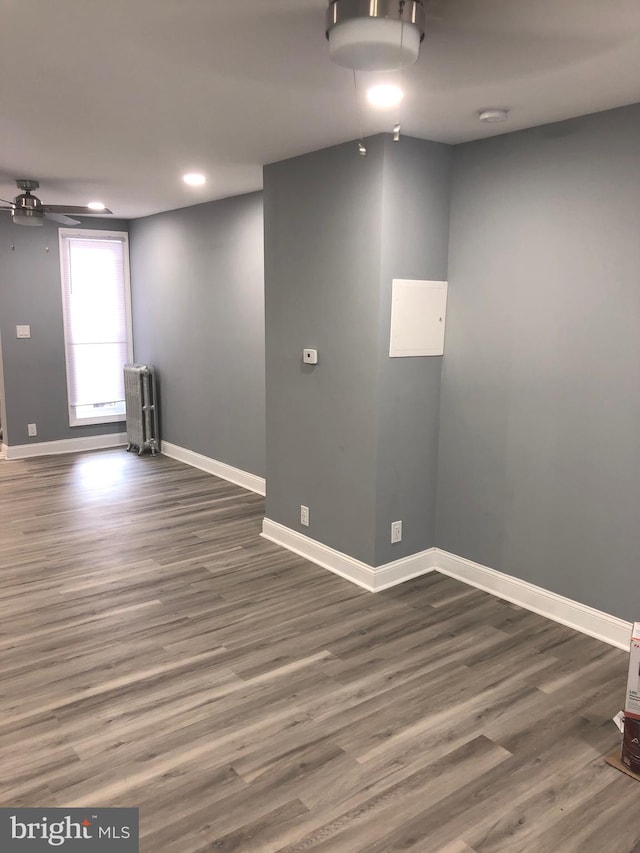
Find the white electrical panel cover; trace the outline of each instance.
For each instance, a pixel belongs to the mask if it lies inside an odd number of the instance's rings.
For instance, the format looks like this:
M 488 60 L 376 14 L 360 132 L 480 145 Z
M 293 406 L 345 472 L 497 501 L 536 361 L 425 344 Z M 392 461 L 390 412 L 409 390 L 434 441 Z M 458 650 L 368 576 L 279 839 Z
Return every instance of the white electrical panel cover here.
M 392 296 L 390 346 L 389 355 L 393 357 L 439 356 L 444 355 L 444 343 L 446 316 L 447 282 L 437 281 L 394 279 L 392 283 Z

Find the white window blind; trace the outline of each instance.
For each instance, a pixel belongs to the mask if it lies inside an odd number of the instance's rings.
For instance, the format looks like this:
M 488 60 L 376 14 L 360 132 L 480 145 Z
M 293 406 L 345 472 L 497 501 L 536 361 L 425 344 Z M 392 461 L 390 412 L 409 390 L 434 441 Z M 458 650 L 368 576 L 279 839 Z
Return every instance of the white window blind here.
M 60 229 L 60 236 L 62 285 L 68 392 L 71 424 L 122 420 L 124 413 L 124 391 L 123 366 L 131 357 L 130 308 L 127 235 Z

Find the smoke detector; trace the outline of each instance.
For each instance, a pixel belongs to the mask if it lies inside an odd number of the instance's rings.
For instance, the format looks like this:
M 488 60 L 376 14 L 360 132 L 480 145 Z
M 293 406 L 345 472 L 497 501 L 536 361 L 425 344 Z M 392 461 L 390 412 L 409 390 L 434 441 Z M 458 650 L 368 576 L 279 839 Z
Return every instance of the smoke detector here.
M 478 116 L 479 120 L 484 123 L 498 123 L 506 121 L 509 114 L 509 110 L 500 108 L 491 108 L 479 111 Z

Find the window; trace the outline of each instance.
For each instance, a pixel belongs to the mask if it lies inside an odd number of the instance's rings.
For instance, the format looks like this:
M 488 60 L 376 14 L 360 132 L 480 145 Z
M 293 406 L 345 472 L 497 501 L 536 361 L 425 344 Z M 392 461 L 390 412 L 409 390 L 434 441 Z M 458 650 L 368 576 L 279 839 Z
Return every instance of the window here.
M 78 229 L 59 229 L 62 289 L 69 413 L 70 426 L 125 420 L 125 403 L 123 369 L 125 362 L 133 360 L 127 234 L 123 232 L 93 231 Z

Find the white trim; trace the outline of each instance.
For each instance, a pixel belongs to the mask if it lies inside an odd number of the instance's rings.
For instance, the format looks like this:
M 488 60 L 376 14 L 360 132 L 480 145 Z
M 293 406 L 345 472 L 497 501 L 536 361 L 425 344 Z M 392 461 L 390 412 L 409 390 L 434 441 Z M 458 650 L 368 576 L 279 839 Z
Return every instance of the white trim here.
M 36 457 L 104 449 L 127 445 L 126 433 L 114 433 L 94 436 L 88 436 L 76 438 L 34 443 L 23 445 L 5 445 L 6 455 L 6 460 L 12 460 Z
M 70 427 L 79 427 L 93 425 L 97 425 L 117 422 L 126 423 L 126 413 L 120 413 L 112 415 L 100 415 L 100 416 L 84 418 L 70 417 Z M 74 407 L 69 407 L 70 409 Z
M 629 652 L 632 623 L 623 620 L 527 582 L 436 548 L 435 567 L 437 571 L 497 596 L 550 619 Z
M 378 567 L 373 567 L 269 519 L 264 517 L 261 536 L 372 592 L 377 592 L 433 571 L 439 572 L 628 652 L 633 624 L 530 583 L 437 548 L 432 548 Z M 114 447 L 128 444 L 126 434 L 120 433 L 13 446 L 0 444 L 0 456 L 9 460 Z M 163 440 L 161 453 L 262 495 L 266 492 L 264 479 Z
M 165 455 L 176 460 L 226 480 L 263 496 L 267 493 L 265 479 L 227 464 L 163 440 L 161 446 L 161 452 Z
M 547 618 L 621 649 L 629 651 L 632 623 L 623 620 L 527 582 L 436 548 L 426 550 L 379 567 L 373 567 L 325 545 L 297 531 L 266 518 L 263 521 L 262 537 L 291 551 L 372 592 L 377 592 L 434 570 L 504 599 Z
M 317 564 L 371 592 L 378 592 L 434 570 L 435 549 L 429 549 L 392 562 L 379 567 L 373 567 L 265 517 L 261 536 Z

